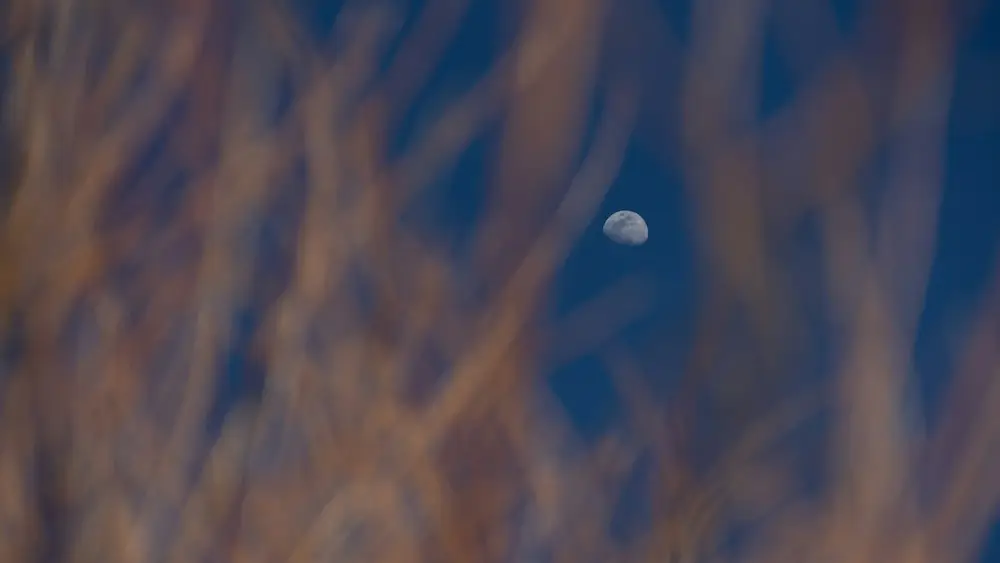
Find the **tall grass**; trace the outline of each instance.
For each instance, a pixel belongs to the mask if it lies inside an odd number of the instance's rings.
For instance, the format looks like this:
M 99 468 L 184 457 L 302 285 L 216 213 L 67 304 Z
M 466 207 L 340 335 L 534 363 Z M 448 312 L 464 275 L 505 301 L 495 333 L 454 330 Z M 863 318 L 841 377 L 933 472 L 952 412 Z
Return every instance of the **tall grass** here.
M 278 1 L 11 0 L 4 15 L 8 80 L 4 95 L 2 335 L 7 345 L 0 376 L 0 562 L 602 561 L 941 562 L 974 560 L 1000 496 L 999 286 L 995 282 L 969 329 L 940 414 L 926 432 L 911 422 L 912 351 L 934 249 L 956 41 L 965 24 L 944 0 L 864 2 L 855 35 L 844 40 L 824 2 L 695 1 L 684 46 L 653 1 L 545 0 L 503 3 L 507 32 L 501 55 L 473 86 L 442 102 L 399 147 L 408 117 L 474 2 L 431 0 L 416 14 L 398 2 L 353 2 L 341 10 L 327 38 L 309 32 L 310 19 Z M 659 367 L 615 340 L 598 350 L 626 406 L 626 422 L 595 444 L 583 443 L 543 383 L 549 347 L 602 326 L 632 292 L 613 294 L 580 310 L 573 332 L 551 327 L 543 313 L 559 267 L 614 181 L 639 124 L 681 167 L 695 223 L 702 290 L 688 367 L 664 398 L 649 387 Z M 425 221 L 400 220 L 433 198 L 428 189 L 489 129 L 496 138 L 485 212 L 458 252 Z M 767 26 L 777 26 L 795 65 L 818 47 L 833 52 L 780 112 L 762 119 L 757 113 L 761 51 Z M 803 218 L 816 222 L 820 261 L 806 283 L 791 247 Z M 836 357 L 831 377 L 796 375 L 797 362 L 816 338 L 830 340 Z M 650 469 L 639 489 L 629 533 L 615 534 L 615 512 L 639 463 Z M 866 173 L 887 154 L 888 170 L 875 212 L 866 202 Z M 805 308 L 820 302 L 825 328 L 810 325 Z

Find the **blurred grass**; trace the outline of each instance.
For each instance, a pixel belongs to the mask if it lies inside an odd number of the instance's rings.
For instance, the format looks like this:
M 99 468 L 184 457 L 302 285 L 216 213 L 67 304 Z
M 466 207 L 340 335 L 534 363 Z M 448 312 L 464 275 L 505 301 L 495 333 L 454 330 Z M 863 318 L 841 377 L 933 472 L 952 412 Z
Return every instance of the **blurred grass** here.
M 907 422 L 911 355 L 934 248 L 956 40 L 965 22 L 944 0 L 882 1 L 863 5 L 856 38 L 840 39 L 827 5 L 708 0 L 693 3 L 685 49 L 662 12 L 649 1 L 539 0 L 502 4 L 502 52 L 476 84 L 444 103 L 401 150 L 394 141 L 473 2 L 430 0 L 416 16 L 399 2 L 348 3 L 324 38 L 308 31 L 319 20 L 278 1 L 10 1 L 3 16 L 5 54 L 0 296 L 5 353 L 0 373 L 0 562 L 260 561 L 751 561 L 972 562 L 996 510 L 1000 481 L 999 296 L 996 280 L 971 326 L 939 422 L 924 435 Z M 651 366 L 618 342 L 602 347 L 645 301 L 643 285 L 620 286 L 581 309 L 563 329 L 549 327 L 543 313 L 553 277 L 617 175 L 637 124 L 665 151 L 677 151 L 694 216 L 703 291 L 688 367 L 666 398 L 650 390 Z M 484 213 L 468 243 L 472 258 L 456 257 L 427 227 L 398 220 L 485 130 L 500 127 Z M 625 405 L 627 423 L 592 446 L 583 444 L 543 384 L 547 359 L 563 360 L 597 345 Z M 783 110 L 763 120 L 757 114 L 761 49 L 773 9 L 791 55 L 832 40 L 835 53 Z M 822 283 L 803 284 L 787 250 L 804 216 L 819 224 Z M 810 337 L 836 340 L 833 378 L 793 375 Z M 878 213 L 868 213 L 862 174 L 884 152 L 890 159 Z M 818 298 L 832 327 L 814 335 L 803 308 Z M 676 100 L 656 97 L 668 69 L 680 83 Z

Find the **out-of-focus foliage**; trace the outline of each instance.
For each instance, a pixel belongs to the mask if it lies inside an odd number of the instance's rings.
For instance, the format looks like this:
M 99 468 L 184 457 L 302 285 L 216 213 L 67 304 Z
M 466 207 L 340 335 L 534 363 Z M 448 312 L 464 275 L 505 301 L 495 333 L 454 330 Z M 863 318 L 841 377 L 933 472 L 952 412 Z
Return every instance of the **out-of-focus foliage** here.
M 1000 495 L 999 286 L 993 285 L 967 335 L 941 415 L 925 434 L 907 422 L 910 360 L 934 245 L 955 46 L 965 22 L 947 0 L 863 1 L 855 36 L 842 40 L 826 2 L 694 1 L 679 48 L 676 23 L 651 0 L 529 0 L 496 3 L 497 54 L 485 74 L 409 126 L 408 117 L 475 3 L 467 0 L 348 2 L 327 27 L 327 13 L 276 0 L 10 0 L 3 8 L 4 58 L 0 318 L 0 562 L 561 561 L 959 562 L 974 558 Z M 557 339 L 541 314 L 555 273 L 603 200 L 633 140 L 677 154 L 693 212 L 703 286 L 687 369 L 664 397 L 648 388 L 658 366 L 613 343 L 600 351 L 625 406 L 627 423 L 594 444 L 582 444 L 546 389 L 544 357 L 589 340 L 585 328 L 628 310 L 617 298 L 641 294 L 628 288 L 587 305 Z M 485 211 L 458 254 L 421 221 L 401 221 L 411 210 L 439 204 L 429 189 L 487 129 L 495 138 Z M 780 112 L 760 118 L 757 96 L 764 31 L 776 24 L 793 61 L 820 47 L 833 52 Z M 805 284 L 789 249 L 804 216 L 817 224 L 820 274 Z M 832 376 L 802 376 L 800 359 L 816 338 L 835 342 Z M 864 172 L 888 153 L 888 169 L 876 214 L 865 203 Z M 828 326 L 815 329 L 802 310 L 819 302 Z

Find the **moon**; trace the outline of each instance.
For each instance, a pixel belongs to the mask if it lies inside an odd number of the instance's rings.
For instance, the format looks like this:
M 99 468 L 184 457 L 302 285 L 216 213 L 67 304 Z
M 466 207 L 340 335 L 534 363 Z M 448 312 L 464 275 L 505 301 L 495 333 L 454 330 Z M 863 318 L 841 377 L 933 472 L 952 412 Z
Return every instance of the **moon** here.
M 638 246 L 644 244 L 648 237 L 648 227 L 645 221 L 638 213 L 626 210 L 614 212 L 608 217 L 603 226 L 603 233 L 615 243 L 630 246 Z

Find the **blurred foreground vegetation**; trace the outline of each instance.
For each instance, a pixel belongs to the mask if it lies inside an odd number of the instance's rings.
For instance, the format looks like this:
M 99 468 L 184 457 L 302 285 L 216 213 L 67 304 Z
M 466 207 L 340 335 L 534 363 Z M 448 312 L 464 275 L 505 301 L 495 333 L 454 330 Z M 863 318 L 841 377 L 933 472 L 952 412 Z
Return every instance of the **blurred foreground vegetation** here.
M 495 5 L 497 56 L 473 84 L 411 118 L 445 50 L 486 0 L 360 1 L 327 10 L 276 0 L 10 0 L 5 6 L 0 265 L 0 563 L 55 562 L 608 562 L 767 562 L 936 563 L 974 561 L 995 514 L 1000 490 L 1000 286 L 995 280 L 955 345 L 956 362 L 938 413 L 926 427 L 913 422 L 912 354 L 935 244 L 956 43 L 974 13 L 945 0 L 864 1 L 852 37 L 842 38 L 826 2 L 694 1 L 682 42 L 671 15 L 652 0 L 518 0 Z M 583 306 L 571 327 L 555 325 L 544 315 L 553 279 L 614 181 L 630 142 L 657 147 L 679 163 L 692 214 L 702 284 L 686 367 L 666 391 L 656 386 L 658 365 L 611 340 L 597 349 L 625 406 L 625 422 L 592 444 L 581 440 L 544 383 L 550 349 L 575 350 L 622 308 L 628 287 Z M 483 135 L 493 135 L 486 209 L 462 253 L 444 243 L 427 221 L 401 221 L 410 210 L 438 204 L 428 189 Z M 778 113 L 759 117 L 760 51 L 767 26 L 775 27 L 792 62 L 829 43 L 832 53 Z M 802 376 L 803 357 L 817 339 L 831 343 L 831 376 Z M 803 220 L 815 226 L 818 251 L 810 274 L 792 249 Z M 877 206 L 869 205 L 865 177 L 875 161 L 887 163 Z M 822 310 L 823 327 L 809 321 L 807 311 Z

